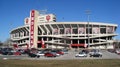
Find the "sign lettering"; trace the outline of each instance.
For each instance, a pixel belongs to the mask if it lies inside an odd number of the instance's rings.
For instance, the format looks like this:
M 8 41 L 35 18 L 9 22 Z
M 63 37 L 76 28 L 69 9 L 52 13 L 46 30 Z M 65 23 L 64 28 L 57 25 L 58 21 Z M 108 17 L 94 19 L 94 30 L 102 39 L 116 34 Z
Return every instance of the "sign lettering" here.
M 30 18 L 31 16 L 30 28 L 30 45 L 32 48 L 34 41 L 34 19 L 35 11 L 33 10 L 32 9 L 31 14 Z

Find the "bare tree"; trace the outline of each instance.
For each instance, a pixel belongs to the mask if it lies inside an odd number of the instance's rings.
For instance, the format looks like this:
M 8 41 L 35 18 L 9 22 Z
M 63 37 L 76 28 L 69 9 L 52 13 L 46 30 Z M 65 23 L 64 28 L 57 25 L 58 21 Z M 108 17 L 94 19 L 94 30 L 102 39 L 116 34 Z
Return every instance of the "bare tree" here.
M 3 46 L 7 47 L 11 47 L 12 46 L 11 43 L 11 39 L 9 37 L 8 40 L 7 38 L 5 42 L 4 40 Z
M 3 44 L 0 40 L 0 47 L 4 45 Z

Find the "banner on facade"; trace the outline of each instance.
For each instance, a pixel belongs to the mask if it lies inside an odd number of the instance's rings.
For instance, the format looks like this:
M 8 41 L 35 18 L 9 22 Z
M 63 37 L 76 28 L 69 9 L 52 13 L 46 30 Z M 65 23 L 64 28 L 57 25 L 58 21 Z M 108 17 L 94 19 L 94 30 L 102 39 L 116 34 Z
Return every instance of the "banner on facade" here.
M 71 28 L 65 28 L 65 34 L 71 34 L 72 31 Z
M 85 28 L 83 27 L 79 28 L 78 29 L 78 33 L 81 34 L 85 34 Z
M 94 27 L 92 28 L 93 34 L 99 34 L 100 29 L 98 27 Z
M 56 34 L 58 34 L 58 29 L 56 28 L 53 29 L 53 32 L 54 36 Z
M 109 27 L 111 26 L 107 27 L 107 31 L 108 33 L 112 33 L 113 31 L 113 27 Z

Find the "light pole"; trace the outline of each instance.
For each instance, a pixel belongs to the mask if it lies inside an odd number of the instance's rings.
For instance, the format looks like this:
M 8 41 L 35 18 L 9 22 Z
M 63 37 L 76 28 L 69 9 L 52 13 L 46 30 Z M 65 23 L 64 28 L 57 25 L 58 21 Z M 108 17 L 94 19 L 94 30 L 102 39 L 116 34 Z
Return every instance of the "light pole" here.
M 89 36 L 90 32 L 89 27 L 89 19 L 91 11 L 90 10 L 86 10 L 87 18 L 87 22 L 88 26 L 87 24 L 88 30 L 87 29 L 88 34 L 87 32 L 88 36 L 88 48 L 90 48 L 90 40 Z
M 8 40 L 8 47 L 9 47 L 13 46 L 12 42 L 13 43 L 11 39 L 12 38 L 11 34 L 12 36 L 11 32 Z M 12 28 L 13 24 L 14 23 L 10 22 L 10 31 Z

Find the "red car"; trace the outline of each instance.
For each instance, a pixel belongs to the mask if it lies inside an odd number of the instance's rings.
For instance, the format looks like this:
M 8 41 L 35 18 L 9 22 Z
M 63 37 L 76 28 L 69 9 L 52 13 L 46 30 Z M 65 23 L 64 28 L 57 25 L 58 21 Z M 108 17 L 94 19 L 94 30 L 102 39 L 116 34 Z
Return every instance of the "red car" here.
M 61 55 L 64 55 L 64 52 L 60 50 L 53 50 L 50 52 L 54 52 Z
M 56 57 L 57 56 L 56 53 L 48 52 L 43 55 L 46 57 Z
M 64 52 L 60 51 L 55 52 L 59 54 L 61 55 L 64 55 Z

